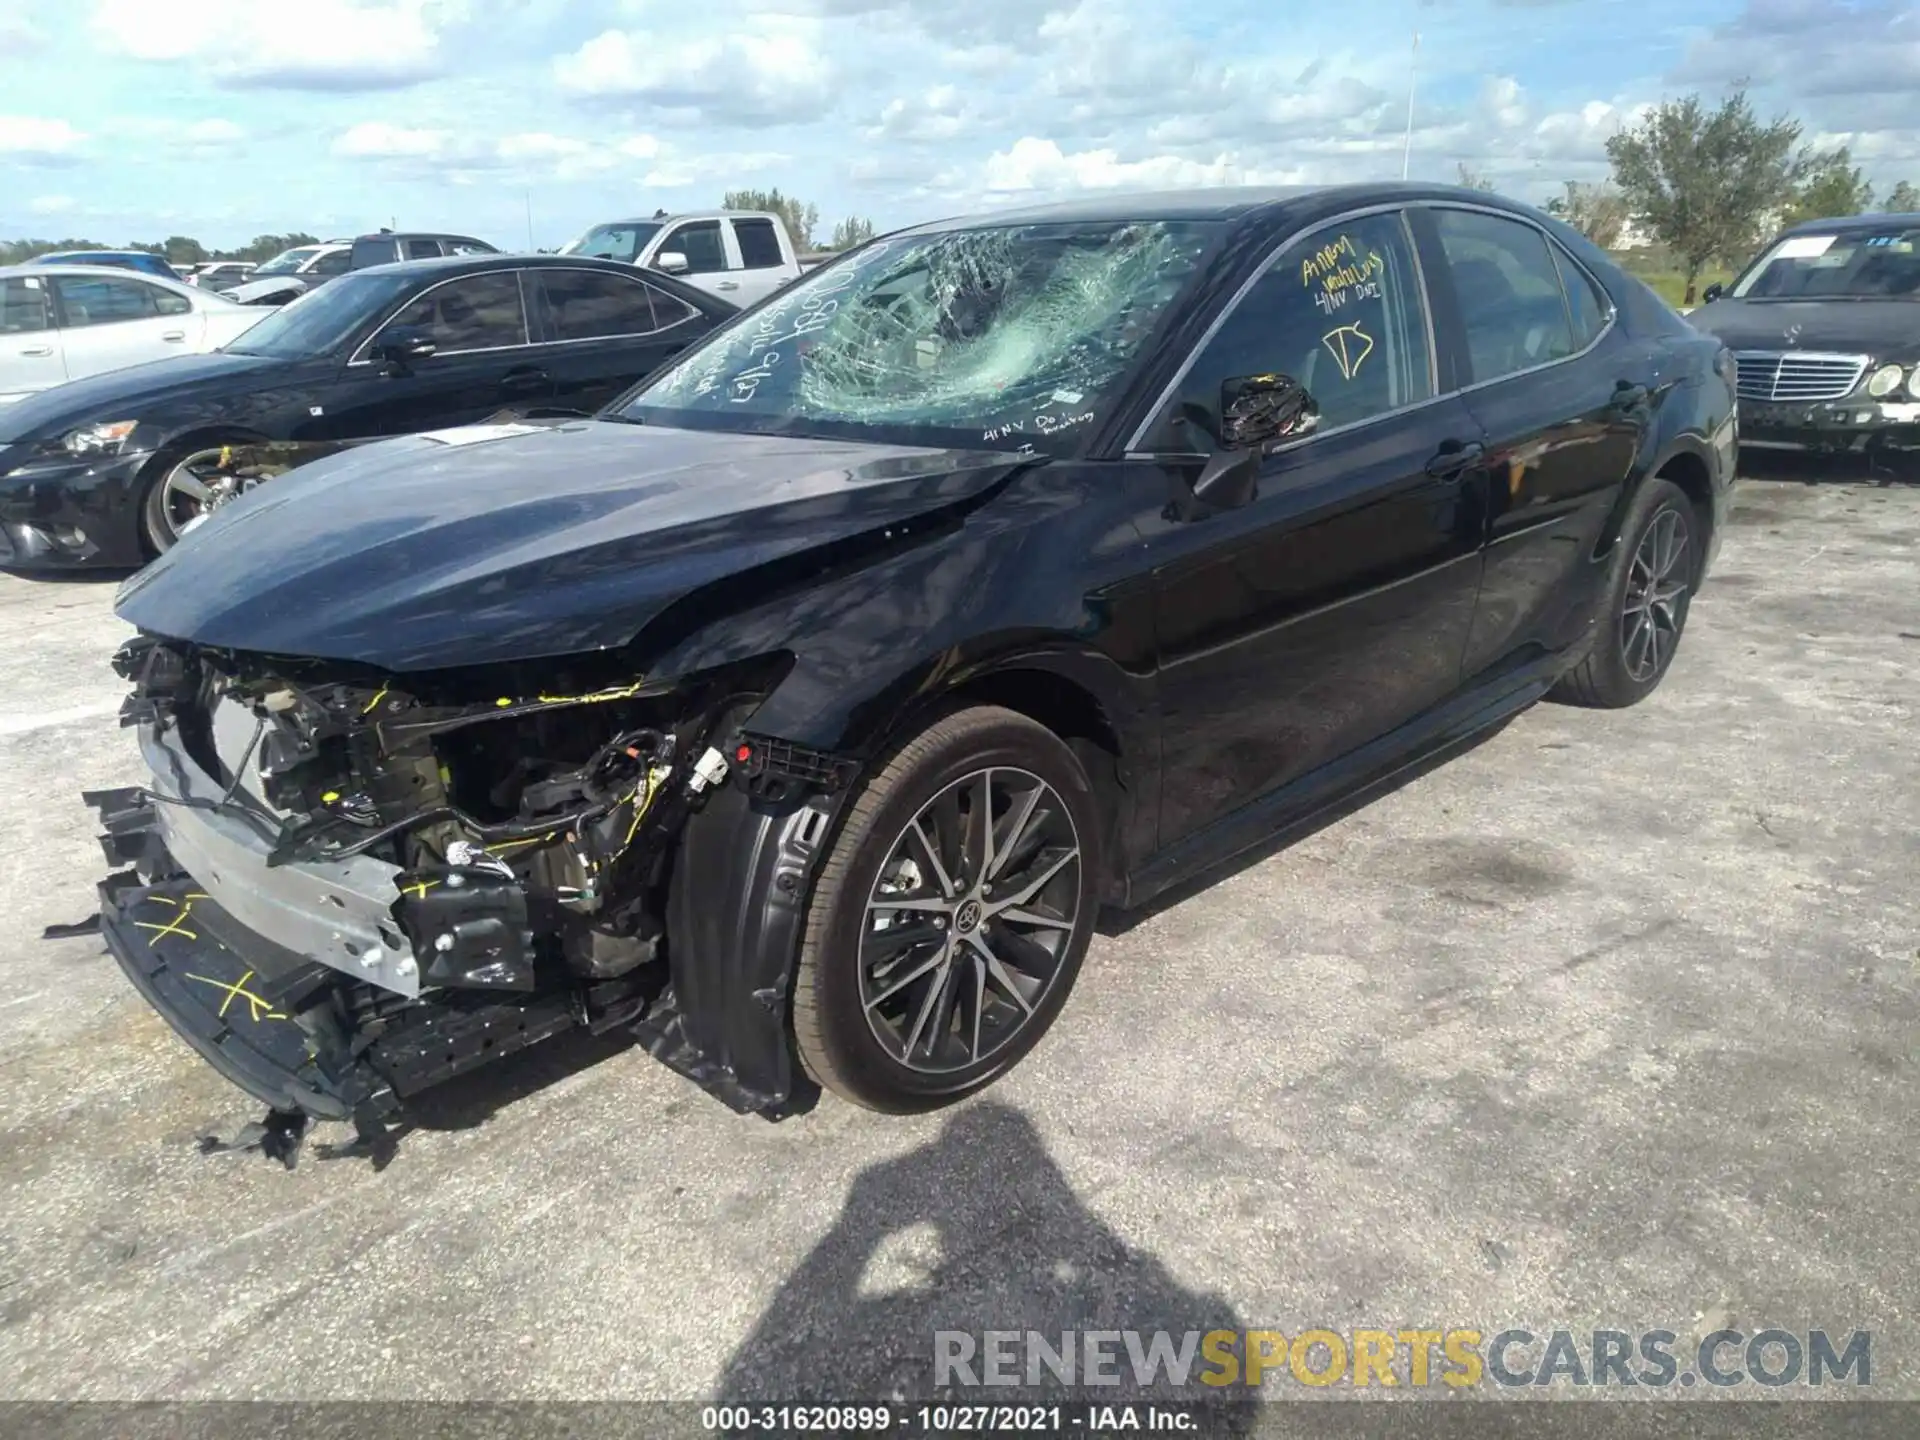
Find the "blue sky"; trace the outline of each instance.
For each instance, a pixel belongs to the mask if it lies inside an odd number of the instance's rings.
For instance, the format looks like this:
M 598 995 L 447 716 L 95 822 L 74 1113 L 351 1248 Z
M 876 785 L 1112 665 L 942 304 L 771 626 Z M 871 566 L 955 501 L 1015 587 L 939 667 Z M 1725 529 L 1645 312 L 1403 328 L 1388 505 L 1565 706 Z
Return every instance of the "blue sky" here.
M 461 229 L 510 247 L 534 243 L 556 245 L 598 219 L 717 203 L 727 188 L 776 186 L 817 202 L 826 228 L 848 213 L 888 225 L 1093 188 L 1380 178 L 1400 173 L 1413 35 L 1420 33 L 1411 170 L 1449 180 L 1463 162 L 1529 199 L 1604 173 L 1604 139 L 1648 103 L 1698 88 L 1712 95 L 1747 77 L 1763 109 L 1792 111 L 1824 143 L 1848 143 L 1882 187 L 1920 176 L 1920 4 L 1864 0 L 1352 0 L 1340 5 L 1264 0 L 644 0 L 0 0 L 0 236 L 83 234 L 115 242 L 184 232 L 219 245 L 298 228 L 330 236 L 386 225 Z

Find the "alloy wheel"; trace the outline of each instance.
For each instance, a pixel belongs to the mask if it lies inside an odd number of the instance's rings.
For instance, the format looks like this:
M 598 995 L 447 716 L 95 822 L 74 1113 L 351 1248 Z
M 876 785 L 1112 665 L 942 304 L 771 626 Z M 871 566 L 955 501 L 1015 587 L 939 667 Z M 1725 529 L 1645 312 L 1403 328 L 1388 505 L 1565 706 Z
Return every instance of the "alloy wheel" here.
M 1689 528 L 1679 509 L 1661 509 L 1642 538 L 1630 565 L 1621 617 L 1622 658 L 1629 677 L 1639 685 L 1658 677 L 1677 645 L 1684 618 L 1691 573 Z
M 1054 984 L 1080 921 L 1081 845 L 1070 811 L 1053 787 L 1023 768 L 993 767 L 971 772 L 946 787 L 915 814 L 890 846 L 868 901 L 861 931 L 859 966 L 861 998 L 871 1033 L 893 1060 L 919 1073 L 942 1074 L 969 1068 L 1001 1051 L 1031 1021 Z
M 162 482 L 161 513 L 174 538 L 183 535 L 238 493 L 242 487 L 235 477 L 220 470 L 224 447 L 214 447 L 184 457 L 168 471 Z

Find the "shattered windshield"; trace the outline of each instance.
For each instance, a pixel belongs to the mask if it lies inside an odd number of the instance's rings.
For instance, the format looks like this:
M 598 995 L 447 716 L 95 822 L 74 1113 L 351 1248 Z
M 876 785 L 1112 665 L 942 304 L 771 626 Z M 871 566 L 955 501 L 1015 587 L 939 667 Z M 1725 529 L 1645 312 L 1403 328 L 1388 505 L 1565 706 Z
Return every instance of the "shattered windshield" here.
M 1893 230 L 1889 232 L 1790 236 L 1780 241 L 1732 290 L 1734 299 L 1866 299 L 1913 298 L 1920 293 L 1920 230 Z
M 1065 447 L 1094 425 L 1168 308 L 1189 283 L 1217 227 L 1206 222 L 1105 222 L 971 229 L 883 240 L 803 280 L 687 356 L 638 394 L 620 413 L 631 419 L 799 434 L 860 429 L 945 432 L 910 439 L 1011 449 Z

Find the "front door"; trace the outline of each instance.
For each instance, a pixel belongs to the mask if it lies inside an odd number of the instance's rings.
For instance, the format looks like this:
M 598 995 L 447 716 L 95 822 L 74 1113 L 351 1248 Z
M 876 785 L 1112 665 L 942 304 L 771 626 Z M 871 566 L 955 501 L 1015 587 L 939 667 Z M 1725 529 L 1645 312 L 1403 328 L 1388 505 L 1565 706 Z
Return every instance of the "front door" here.
M 1457 691 L 1479 583 L 1484 474 L 1475 464 L 1480 429 L 1458 398 L 1436 399 L 1435 363 L 1412 240 L 1400 213 L 1384 211 L 1317 228 L 1279 253 L 1207 341 L 1137 445 L 1189 478 L 1196 465 L 1177 456 L 1207 452 L 1219 434 L 1220 388 L 1227 379 L 1279 372 L 1302 382 L 1319 404 L 1319 430 L 1267 453 L 1251 503 L 1195 519 L 1181 519 L 1175 509 L 1146 527 L 1155 568 L 1164 734 L 1160 844 L 1165 847 L 1406 722 Z
M 507 409 L 522 410 L 551 404 L 553 379 L 538 349 L 531 344 L 518 271 L 502 270 L 464 276 L 437 284 L 408 303 L 358 351 L 326 401 L 328 438 L 356 439 L 398 435 L 483 421 Z M 437 346 L 433 355 L 394 368 L 371 357 L 382 338 L 404 328 L 423 333 Z

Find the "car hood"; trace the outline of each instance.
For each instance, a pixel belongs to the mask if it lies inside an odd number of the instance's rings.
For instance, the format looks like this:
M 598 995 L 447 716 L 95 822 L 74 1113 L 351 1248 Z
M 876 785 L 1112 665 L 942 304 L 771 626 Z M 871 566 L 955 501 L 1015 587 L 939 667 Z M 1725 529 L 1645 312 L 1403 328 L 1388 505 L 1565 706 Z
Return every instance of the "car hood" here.
M 1032 459 L 1004 452 L 970 452 L 644 427 L 606 420 L 550 425 L 475 426 L 378 443 L 313 463 L 228 505 L 121 588 L 119 617 L 151 633 L 218 648 L 356 662 L 391 671 L 423 670 L 575 654 L 625 645 L 669 605 L 715 582 L 739 579 L 751 590 L 750 571 L 839 541 L 882 536 L 904 521 L 982 494 Z
M 208 353 L 173 356 L 60 384 L 0 409 L 0 443 L 49 438 L 83 423 L 142 419 L 147 411 L 178 396 L 230 387 L 237 393 L 267 382 L 287 368 L 290 361 L 238 354 Z
M 289 273 L 251 279 L 222 289 L 219 293 L 238 303 L 245 304 L 279 293 L 304 293 L 311 283 L 301 275 Z
M 1792 349 L 1868 355 L 1877 358 L 1897 358 L 1920 353 L 1920 300 L 1797 300 L 1761 301 L 1723 299 L 1697 309 L 1688 317 L 1696 327 L 1723 340 L 1733 350 L 1779 351 Z

